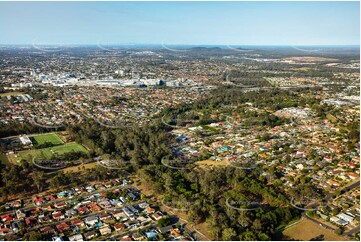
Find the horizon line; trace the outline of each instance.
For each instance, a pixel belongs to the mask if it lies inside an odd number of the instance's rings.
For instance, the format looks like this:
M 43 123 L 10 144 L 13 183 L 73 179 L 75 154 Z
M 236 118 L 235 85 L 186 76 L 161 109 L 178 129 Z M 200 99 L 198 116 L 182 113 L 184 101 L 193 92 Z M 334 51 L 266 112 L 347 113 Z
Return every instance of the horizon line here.
M 336 47 L 349 46 L 360 47 L 360 44 L 175 44 L 153 43 L 141 43 L 133 44 L 135 43 L 113 44 L 104 44 L 96 43 L 82 44 L 78 43 L 60 44 L 45 44 L 23 43 L 0 43 L 0 46 L 42 46 L 61 47 L 66 46 L 70 47 L 81 46 L 100 46 L 98 45 L 107 46 L 193 46 L 197 47 L 210 46 L 216 47 L 219 46 L 223 46 L 228 47 L 226 46 L 236 47 L 234 46 L 240 47 L 244 46 L 265 47 Z

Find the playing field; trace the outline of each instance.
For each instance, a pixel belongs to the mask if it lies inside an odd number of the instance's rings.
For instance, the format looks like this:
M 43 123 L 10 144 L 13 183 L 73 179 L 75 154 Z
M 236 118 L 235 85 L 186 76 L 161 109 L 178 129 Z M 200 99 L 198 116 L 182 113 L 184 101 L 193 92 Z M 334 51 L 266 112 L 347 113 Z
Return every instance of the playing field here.
M 32 141 L 34 145 L 41 145 L 47 142 L 49 142 L 55 145 L 63 144 L 62 140 L 55 134 L 51 133 L 49 134 L 42 134 L 34 136 L 30 136 L 30 138 Z
M 333 241 L 340 241 L 347 240 L 347 238 L 336 234 L 332 231 L 318 225 L 318 224 L 311 221 L 307 219 L 304 219 L 304 220 L 297 224 L 283 231 L 283 234 L 294 240 L 304 240 L 308 241 L 318 236 L 323 236 L 324 240 Z
M 17 160 L 20 161 L 21 159 L 28 160 L 33 158 L 31 157 L 41 157 L 42 159 L 42 156 L 47 159 L 51 159 L 52 155 L 55 154 L 61 155 L 67 153 L 67 152 L 78 151 L 83 152 L 87 154 L 88 152 L 82 145 L 75 143 L 67 143 L 69 144 L 60 145 L 52 147 L 40 149 L 20 151 L 17 155 Z

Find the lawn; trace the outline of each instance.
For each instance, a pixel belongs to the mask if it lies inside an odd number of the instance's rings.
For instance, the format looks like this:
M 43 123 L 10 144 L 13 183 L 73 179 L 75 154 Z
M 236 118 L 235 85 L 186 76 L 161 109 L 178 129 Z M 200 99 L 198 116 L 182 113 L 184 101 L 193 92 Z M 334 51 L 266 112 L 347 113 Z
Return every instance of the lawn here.
M 17 155 L 17 159 L 20 161 L 21 159 L 25 159 L 25 160 L 29 159 L 29 155 L 34 156 L 39 156 L 42 154 L 47 159 L 51 159 L 51 158 L 54 153 L 58 153 L 59 155 L 64 154 L 68 152 L 75 151 L 80 151 L 85 153 L 89 153 L 88 152 L 82 145 L 75 143 L 67 143 L 69 144 L 60 145 L 52 147 L 40 149 L 20 151 Z
M 50 133 L 48 134 L 42 134 L 34 136 L 31 136 L 30 138 L 32 141 L 34 145 L 42 145 L 46 143 L 46 142 L 53 143 L 51 144 L 56 145 L 63 144 L 63 142 L 56 134 Z

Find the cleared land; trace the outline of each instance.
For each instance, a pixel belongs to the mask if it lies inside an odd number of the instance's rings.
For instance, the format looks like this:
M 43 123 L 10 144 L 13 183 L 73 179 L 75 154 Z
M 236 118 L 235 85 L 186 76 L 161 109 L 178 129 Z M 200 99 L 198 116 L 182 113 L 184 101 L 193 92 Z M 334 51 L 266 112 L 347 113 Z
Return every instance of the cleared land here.
M 0 97 L 5 96 L 17 96 L 25 93 L 21 92 L 8 92 L 6 93 L 0 93 Z
M 52 147 L 40 149 L 20 151 L 17 155 L 17 160 L 19 161 L 22 159 L 28 160 L 29 158 L 35 156 L 35 157 L 39 156 L 43 156 L 47 159 L 51 159 L 52 155 L 55 154 L 61 155 L 72 151 L 88 153 L 88 152 L 82 145 L 75 143 L 67 143 L 69 144 L 60 145 Z
M 226 159 L 221 160 L 223 161 L 216 161 L 209 159 L 208 160 L 198 161 L 194 163 L 199 166 L 201 168 L 207 168 L 215 166 L 227 166 L 228 164 L 226 160 Z
M 304 220 L 297 224 L 291 227 L 286 229 L 283 231 L 283 235 L 287 236 L 292 239 L 297 240 L 309 241 L 310 240 L 316 237 L 321 236 L 323 235 L 324 240 L 329 241 L 342 241 L 347 240 L 347 238 L 336 234 L 332 231 L 325 228 L 307 219 L 304 219 Z
M 34 136 L 30 136 L 30 138 L 32 141 L 34 145 L 41 145 L 47 142 L 52 143 L 50 144 L 56 145 L 63 144 L 63 141 L 55 134 L 51 133 L 49 134 L 42 134 Z
M 305 56 L 301 56 L 303 57 L 295 57 L 283 58 L 286 60 L 291 60 L 301 62 L 316 62 L 333 61 L 338 61 L 338 59 L 331 58 L 317 57 Z

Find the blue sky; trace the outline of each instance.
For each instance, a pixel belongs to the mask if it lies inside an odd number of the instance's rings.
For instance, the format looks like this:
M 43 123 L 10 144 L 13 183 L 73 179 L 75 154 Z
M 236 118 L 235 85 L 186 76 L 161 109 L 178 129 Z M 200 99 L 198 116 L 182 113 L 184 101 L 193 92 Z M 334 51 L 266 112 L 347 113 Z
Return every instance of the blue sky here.
M 0 44 L 96 44 L 173 44 L 266 45 L 359 45 L 360 39 L 360 9 L 359 2 L 0 2 Z

